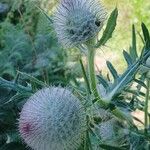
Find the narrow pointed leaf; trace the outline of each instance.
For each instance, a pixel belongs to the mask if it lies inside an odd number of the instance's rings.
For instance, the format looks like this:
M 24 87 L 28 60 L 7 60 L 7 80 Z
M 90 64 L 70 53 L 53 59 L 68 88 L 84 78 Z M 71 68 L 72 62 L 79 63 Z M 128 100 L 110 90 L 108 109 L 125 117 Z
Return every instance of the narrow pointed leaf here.
M 20 92 L 32 92 L 32 89 L 29 87 L 25 87 L 19 84 L 15 83 L 11 81 L 8 81 L 0 77 L 0 87 L 9 89 Z
M 130 66 L 134 63 L 133 62 L 132 59 L 129 54 L 125 51 L 123 51 L 123 54 L 126 61 L 129 67 Z
M 20 74 L 27 79 L 28 79 L 33 82 L 44 87 L 48 87 L 49 86 L 45 83 L 30 75 L 26 73 L 18 71 L 19 75 Z
M 132 45 L 130 49 L 130 55 L 133 60 L 136 61 L 137 57 L 138 57 L 136 43 L 136 38 L 135 27 L 133 24 L 132 29 Z
M 106 43 L 112 36 L 112 34 L 115 29 L 118 15 L 118 10 L 116 7 L 112 12 L 108 20 L 107 25 L 100 40 L 98 42 L 96 46 L 97 47 L 99 47 L 106 44 Z
M 145 24 L 143 22 L 142 24 L 142 29 L 144 37 L 144 40 L 146 45 L 146 49 L 149 49 L 150 47 L 150 35 L 148 30 Z
M 103 75 L 99 75 L 97 76 L 99 81 L 104 87 L 105 88 L 109 88 L 109 84 L 108 84 L 107 80 L 106 80 L 101 76 Z
M 117 94 L 121 92 L 125 87 L 127 87 L 128 84 L 133 80 L 136 73 L 137 73 L 139 66 L 139 62 L 138 62 L 133 65 L 129 67 L 131 68 L 128 68 L 128 69 L 119 79 L 117 83 L 113 84 L 113 86 L 111 88 L 111 93 L 110 91 L 109 95 L 106 95 L 110 98 L 108 99 L 112 99 L 112 97 L 113 97 Z
M 108 68 L 109 68 L 110 71 L 115 81 L 116 80 L 119 78 L 118 74 L 116 70 L 111 63 L 112 62 L 107 61 L 106 63 Z

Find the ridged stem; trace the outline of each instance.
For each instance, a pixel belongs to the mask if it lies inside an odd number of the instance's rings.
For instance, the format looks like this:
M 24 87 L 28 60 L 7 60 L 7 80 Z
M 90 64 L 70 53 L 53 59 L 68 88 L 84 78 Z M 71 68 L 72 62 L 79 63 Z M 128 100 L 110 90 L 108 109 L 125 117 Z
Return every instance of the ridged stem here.
M 150 91 L 150 80 L 148 77 L 147 79 L 147 87 L 145 101 L 145 108 L 144 113 L 145 111 L 145 118 L 144 116 L 145 120 L 145 134 L 147 134 L 148 126 L 149 125 L 148 118 L 148 106 Z

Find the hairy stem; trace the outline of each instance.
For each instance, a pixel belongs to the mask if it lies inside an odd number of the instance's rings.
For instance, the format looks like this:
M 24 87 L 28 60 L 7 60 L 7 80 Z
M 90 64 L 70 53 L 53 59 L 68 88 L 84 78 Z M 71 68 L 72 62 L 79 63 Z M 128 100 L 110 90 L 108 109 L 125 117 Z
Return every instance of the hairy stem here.
M 145 111 L 144 109 L 145 113 L 145 134 L 147 134 L 148 124 L 149 126 L 148 119 L 148 104 L 150 92 L 150 80 L 148 77 L 147 79 L 147 89 L 146 93 L 145 106 Z

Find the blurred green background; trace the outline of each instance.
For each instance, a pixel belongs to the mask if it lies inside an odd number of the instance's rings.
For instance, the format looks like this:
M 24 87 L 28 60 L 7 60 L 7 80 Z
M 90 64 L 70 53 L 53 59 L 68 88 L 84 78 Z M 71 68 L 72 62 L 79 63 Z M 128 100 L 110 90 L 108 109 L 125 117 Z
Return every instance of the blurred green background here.
M 121 73 L 126 66 L 126 65 L 123 60 L 122 51 L 124 50 L 128 50 L 131 43 L 132 25 L 133 24 L 135 24 L 136 30 L 137 33 L 141 34 L 141 23 L 144 22 L 150 30 L 150 1 L 148 0 L 102 0 L 103 5 L 105 6 L 109 14 L 116 6 L 118 8 L 119 12 L 117 24 L 116 29 L 111 40 L 105 45 L 107 46 L 102 48 L 102 52 L 98 52 L 100 58 L 96 58 L 99 59 L 96 61 L 101 62 L 102 60 L 102 65 L 99 64 L 99 68 L 105 68 L 105 63 L 103 63 L 105 59 L 106 60 L 107 59 L 113 62 L 118 69 L 119 69 Z M 137 36 L 137 45 L 139 50 L 141 50 L 142 46 L 142 42 L 141 41 L 140 36 Z

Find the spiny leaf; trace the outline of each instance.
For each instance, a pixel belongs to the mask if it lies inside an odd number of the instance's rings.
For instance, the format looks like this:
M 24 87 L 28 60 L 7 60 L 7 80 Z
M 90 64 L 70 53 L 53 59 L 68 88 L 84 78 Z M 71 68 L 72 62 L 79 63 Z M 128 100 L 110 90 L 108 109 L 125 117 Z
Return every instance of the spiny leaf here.
M 27 79 L 28 79 L 33 82 L 44 87 L 48 87 L 49 86 L 45 83 L 30 75 L 29 74 L 18 71 L 18 73 L 25 77 Z
M 10 104 L 10 103 L 15 101 L 16 102 L 23 100 L 25 99 L 23 98 L 27 98 L 31 96 L 31 93 L 20 93 L 22 94 L 18 93 L 17 94 L 10 98 L 11 99 L 4 104 Z
M 109 84 L 108 84 L 107 80 L 104 79 L 102 75 L 98 75 L 97 77 L 99 81 L 104 87 L 105 88 L 109 88 Z
M 136 43 L 136 38 L 135 27 L 133 24 L 132 29 L 132 46 L 130 48 L 130 55 L 133 60 L 136 61 L 137 57 L 138 57 Z
M 148 30 L 145 24 L 143 22 L 141 26 L 142 26 L 142 29 L 144 37 L 145 42 L 146 46 L 145 44 L 147 50 L 148 49 L 150 48 L 150 35 Z
M 107 61 L 106 63 L 108 68 L 109 68 L 110 71 L 115 81 L 116 80 L 119 78 L 118 74 L 116 70 L 111 63 L 112 62 Z
M 128 65 L 129 66 L 133 64 L 133 63 L 132 59 L 128 53 L 124 50 L 123 53 L 125 59 Z
M 115 95 L 119 93 L 126 87 L 127 87 L 128 84 L 134 79 L 134 75 L 136 74 L 139 67 L 139 62 L 136 63 L 129 67 L 125 73 L 119 78 L 118 82 L 113 84 L 113 86 L 111 88 L 111 92 L 107 95 L 109 99 L 112 99 Z
M 15 91 L 17 91 L 21 93 L 24 92 L 30 92 L 28 93 L 32 92 L 31 88 L 22 86 L 23 85 L 20 85 L 10 81 L 8 81 L 0 77 L 0 87 L 4 88 L 13 89 Z
M 112 12 L 108 20 L 106 28 L 103 33 L 102 37 L 101 38 L 98 42 L 96 46 L 97 48 L 101 46 L 101 45 L 105 45 L 108 40 L 112 37 L 112 34 L 115 29 L 118 15 L 118 10 L 116 7 Z

